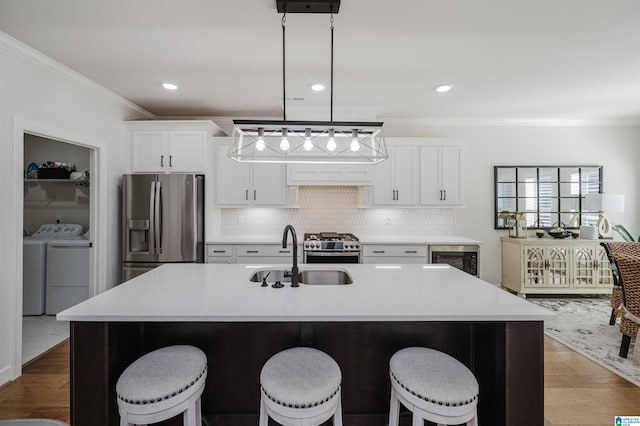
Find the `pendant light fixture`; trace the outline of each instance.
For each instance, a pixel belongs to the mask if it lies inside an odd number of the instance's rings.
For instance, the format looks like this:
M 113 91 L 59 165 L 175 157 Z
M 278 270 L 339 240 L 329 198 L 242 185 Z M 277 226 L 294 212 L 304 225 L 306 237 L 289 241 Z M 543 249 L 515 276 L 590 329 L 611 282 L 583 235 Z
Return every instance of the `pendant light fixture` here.
M 282 48 L 283 120 L 234 120 L 233 143 L 229 152 L 229 157 L 239 162 L 366 164 L 376 164 L 387 159 L 388 155 L 382 131 L 383 122 L 349 122 L 333 121 L 333 76 L 334 14 L 338 13 L 341 0 L 319 0 L 315 1 L 285 0 L 276 0 L 278 12 L 283 14 L 281 22 L 282 26 Z M 288 121 L 286 111 L 286 81 L 285 77 L 286 33 L 286 18 L 288 13 L 317 13 L 330 14 L 331 48 L 330 121 Z

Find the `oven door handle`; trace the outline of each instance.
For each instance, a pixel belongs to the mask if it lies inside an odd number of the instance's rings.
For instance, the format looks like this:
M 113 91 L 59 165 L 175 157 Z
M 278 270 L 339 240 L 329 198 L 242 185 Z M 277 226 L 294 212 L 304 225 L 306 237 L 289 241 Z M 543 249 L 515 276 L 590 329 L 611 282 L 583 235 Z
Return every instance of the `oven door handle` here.
M 358 251 L 340 252 L 327 252 L 325 251 L 321 252 L 313 251 L 305 251 L 305 253 L 307 257 L 312 256 L 347 256 L 352 257 L 359 256 L 360 252 Z

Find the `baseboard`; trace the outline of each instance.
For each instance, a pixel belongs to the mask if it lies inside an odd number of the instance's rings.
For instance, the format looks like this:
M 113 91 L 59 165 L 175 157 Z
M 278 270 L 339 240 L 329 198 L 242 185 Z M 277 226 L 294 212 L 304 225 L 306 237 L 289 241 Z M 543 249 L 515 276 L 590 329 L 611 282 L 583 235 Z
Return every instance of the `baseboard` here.
M 2 386 L 10 382 L 11 380 L 11 366 L 9 365 L 4 367 L 0 369 L 0 386 Z

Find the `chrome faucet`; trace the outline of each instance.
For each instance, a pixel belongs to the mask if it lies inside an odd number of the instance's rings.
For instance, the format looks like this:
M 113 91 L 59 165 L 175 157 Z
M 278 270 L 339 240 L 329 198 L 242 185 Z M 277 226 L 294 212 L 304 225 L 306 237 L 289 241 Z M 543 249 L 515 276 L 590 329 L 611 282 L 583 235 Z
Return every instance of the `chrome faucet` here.
M 288 232 L 292 233 L 291 234 L 293 247 L 293 255 L 292 268 L 290 272 L 288 271 L 285 272 L 285 277 L 291 277 L 291 287 L 299 287 L 298 277 L 297 252 L 297 238 L 295 228 L 291 225 L 287 225 L 284 229 L 283 235 L 282 248 L 287 248 L 287 240 Z

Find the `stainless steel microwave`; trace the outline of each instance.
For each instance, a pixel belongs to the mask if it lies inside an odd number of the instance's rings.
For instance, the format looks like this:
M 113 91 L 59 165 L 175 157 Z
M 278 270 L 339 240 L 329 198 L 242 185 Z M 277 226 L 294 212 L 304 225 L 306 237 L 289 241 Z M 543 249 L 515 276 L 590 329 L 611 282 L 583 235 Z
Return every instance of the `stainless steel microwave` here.
M 479 276 L 479 246 L 475 245 L 429 245 L 428 259 L 429 263 L 438 264 L 447 264 L 475 276 Z

